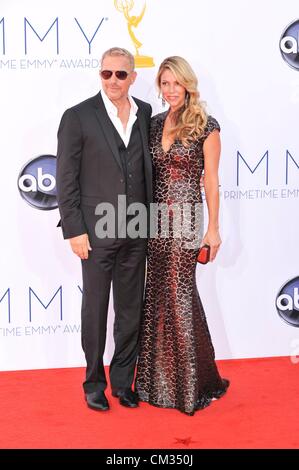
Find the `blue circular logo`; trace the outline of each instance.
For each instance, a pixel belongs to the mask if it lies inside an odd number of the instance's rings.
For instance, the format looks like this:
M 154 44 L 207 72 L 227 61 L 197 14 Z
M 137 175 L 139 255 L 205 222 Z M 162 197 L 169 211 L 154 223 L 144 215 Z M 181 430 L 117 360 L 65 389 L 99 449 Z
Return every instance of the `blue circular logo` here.
M 279 315 L 284 321 L 290 325 L 295 327 L 299 327 L 299 276 L 285 283 L 280 290 L 276 298 L 276 307 Z
M 299 19 L 298 19 L 286 27 L 281 37 L 280 42 L 280 49 L 282 56 L 284 60 L 288 65 L 294 69 L 299 70 L 299 53 L 298 49 L 299 45 Z
M 56 195 L 56 157 L 52 155 L 41 155 L 29 161 L 21 170 L 18 179 L 18 188 L 23 199 L 31 206 L 40 210 L 52 210 L 58 207 Z

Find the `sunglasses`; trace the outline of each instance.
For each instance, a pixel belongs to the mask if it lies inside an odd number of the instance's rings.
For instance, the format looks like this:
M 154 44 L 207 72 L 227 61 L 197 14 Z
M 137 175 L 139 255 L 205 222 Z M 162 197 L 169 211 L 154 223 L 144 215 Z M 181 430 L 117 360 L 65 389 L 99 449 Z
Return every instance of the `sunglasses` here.
M 111 78 L 113 74 L 114 73 L 117 79 L 122 80 L 126 80 L 129 74 L 128 72 L 121 70 L 117 71 L 103 70 L 100 73 L 101 77 L 105 80 L 107 80 Z

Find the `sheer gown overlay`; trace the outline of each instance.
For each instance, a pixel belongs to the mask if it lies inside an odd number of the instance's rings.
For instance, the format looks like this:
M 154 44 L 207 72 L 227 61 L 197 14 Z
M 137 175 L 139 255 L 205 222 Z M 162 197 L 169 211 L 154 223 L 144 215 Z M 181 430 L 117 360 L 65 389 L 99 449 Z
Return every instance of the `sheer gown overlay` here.
M 206 137 L 215 129 L 220 130 L 218 122 L 210 115 L 203 135 L 186 148 L 176 140 L 166 152 L 162 147 L 162 137 L 164 122 L 168 112 L 164 112 L 151 119 L 150 148 L 153 160 L 154 176 L 154 202 L 172 208 L 168 213 L 168 230 L 163 222 L 163 210 L 157 218 L 158 236 L 149 239 L 148 248 L 147 277 L 144 308 L 140 341 L 140 348 L 135 387 L 141 401 L 165 408 L 175 408 L 192 416 L 195 411 L 208 406 L 213 398 L 220 398 L 226 391 L 229 381 L 220 377 L 215 361 L 215 355 L 204 311 L 196 284 L 196 270 L 198 249 L 202 236 L 203 225 L 200 180 L 204 165 L 203 144 Z M 181 235 L 177 237 L 176 226 L 177 220 L 181 220 Z M 189 212 L 183 209 L 185 203 L 193 209 Z

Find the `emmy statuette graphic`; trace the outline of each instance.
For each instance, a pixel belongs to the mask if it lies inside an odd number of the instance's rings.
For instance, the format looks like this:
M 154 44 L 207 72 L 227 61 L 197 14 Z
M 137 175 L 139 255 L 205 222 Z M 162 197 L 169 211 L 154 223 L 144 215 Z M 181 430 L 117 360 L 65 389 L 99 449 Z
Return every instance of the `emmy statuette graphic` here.
M 139 50 L 142 44 L 136 37 L 132 29 L 133 27 L 137 28 L 144 15 L 146 7 L 145 3 L 140 16 L 130 16 L 130 12 L 134 6 L 134 0 L 114 0 L 114 4 L 116 9 L 123 14 L 127 22 L 128 31 L 135 48 L 135 57 L 134 55 L 135 62 L 135 66 L 140 68 L 147 67 L 153 67 L 154 63 L 153 58 L 149 56 L 140 55 Z

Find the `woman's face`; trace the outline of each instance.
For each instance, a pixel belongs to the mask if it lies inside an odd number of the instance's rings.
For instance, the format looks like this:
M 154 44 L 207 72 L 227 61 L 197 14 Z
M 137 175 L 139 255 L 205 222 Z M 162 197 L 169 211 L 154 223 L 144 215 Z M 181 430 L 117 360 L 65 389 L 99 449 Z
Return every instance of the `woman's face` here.
M 163 97 L 167 102 L 173 111 L 178 109 L 184 105 L 185 96 L 186 94 L 186 90 L 183 86 L 179 84 L 176 78 L 172 72 L 167 68 L 161 75 L 160 85 L 161 91 Z

